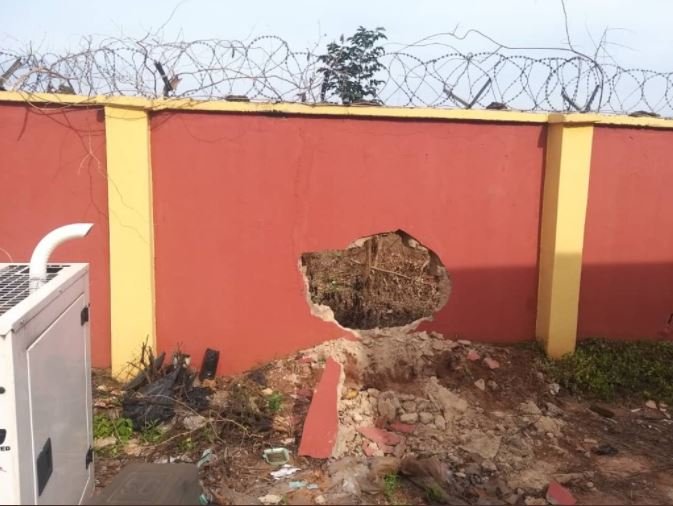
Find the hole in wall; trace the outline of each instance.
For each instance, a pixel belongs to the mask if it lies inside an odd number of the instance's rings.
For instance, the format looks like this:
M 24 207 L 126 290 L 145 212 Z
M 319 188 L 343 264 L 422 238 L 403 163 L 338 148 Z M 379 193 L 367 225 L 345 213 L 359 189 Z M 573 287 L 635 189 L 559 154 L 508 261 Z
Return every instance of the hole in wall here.
M 451 290 L 450 276 L 442 262 L 435 253 L 409 234 L 400 229 L 359 239 L 345 249 L 303 253 L 301 257 L 301 269 L 304 275 L 312 313 L 327 321 L 336 321 L 340 326 L 352 330 L 367 330 L 418 325 L 422 321 L 428 319 L 447 303 Z

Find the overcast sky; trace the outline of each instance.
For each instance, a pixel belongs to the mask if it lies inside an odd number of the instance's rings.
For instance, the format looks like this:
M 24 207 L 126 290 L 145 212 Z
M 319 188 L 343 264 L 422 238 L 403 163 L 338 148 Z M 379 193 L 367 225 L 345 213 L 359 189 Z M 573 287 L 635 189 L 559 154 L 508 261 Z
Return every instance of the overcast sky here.
M 36 49 L 57 51 L 66 48 L 75 48 L 83 35 L 139 36 L 163 26 L 163 38 L 198 39 L 202 38 L 249 39 L 254 35 L 275 34 L 282 36 L 297 49 L 312 46 L 318 39 L 329 40 L 351 32 L 360 24 L 367 27 L 384 26 L 391 41 L 410 43 L 428 35 L 453 30 L 458 24 L 459 30 L 478 29 L 505 44 L 516 46 L 556 46 L 564 44 L 566 37 L 560 0 L 343 0 L 335 1 L 305 0 L 236 0 L 124 0 L 106 1 L 84 0 L 0 0 L 2 47 L 25 47 L 30 41 Z M 622 65 L 673 71 L 670 51 L 673 46 L 673 0 L 566 0 L 571 38 L 576 48 L 586 52 L 593 52 L 592 38 L 599 39 L 604 29 L 609 28 L 610 53 Z M 467 50 L 481 50 L 480 41 L 470 38 L 461 48 Z

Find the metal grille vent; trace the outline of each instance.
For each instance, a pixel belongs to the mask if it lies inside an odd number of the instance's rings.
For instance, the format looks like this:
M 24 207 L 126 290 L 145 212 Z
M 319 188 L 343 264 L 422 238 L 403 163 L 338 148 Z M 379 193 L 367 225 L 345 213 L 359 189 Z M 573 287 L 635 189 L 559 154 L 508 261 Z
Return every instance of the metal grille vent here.
M 0 316 L 7 312 L 13 307 L 29 296 L 29 265 L 10 265 L 0 270 Z M 52 264 L 47 267 L 47 282 L 53 279 L 65 265 L 60 265 Z

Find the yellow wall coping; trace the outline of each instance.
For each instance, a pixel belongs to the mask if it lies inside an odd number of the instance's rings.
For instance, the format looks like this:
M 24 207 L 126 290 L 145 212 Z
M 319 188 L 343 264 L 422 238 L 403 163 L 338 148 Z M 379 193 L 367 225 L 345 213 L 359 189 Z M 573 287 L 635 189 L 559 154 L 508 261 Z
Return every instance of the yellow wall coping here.
M 71 106 L 108 106 L 125 107 L 150 111 L 179 110 L 191 111 L 324 116 L 411 119 L 425 119 L 490 122 L 528 123 L 537 124 L 546 123 L 555 124 L 559 123 L 673 129 L 673 119 L 587 113 L 571 113 L 567 114 L 474 109 L 422 108 L 357 105 L 349 106 L 325 104 L 318 104 L 226 101 L 222 100 L 209 101 L 179 98 L 152 98 L 123 96 L 96 96 L 88 97 L 75 95 L 44 93 L 31 93 L 19 91 L 1 91 L 0 102 L 23 102 L 35 104 L 43 104 Z

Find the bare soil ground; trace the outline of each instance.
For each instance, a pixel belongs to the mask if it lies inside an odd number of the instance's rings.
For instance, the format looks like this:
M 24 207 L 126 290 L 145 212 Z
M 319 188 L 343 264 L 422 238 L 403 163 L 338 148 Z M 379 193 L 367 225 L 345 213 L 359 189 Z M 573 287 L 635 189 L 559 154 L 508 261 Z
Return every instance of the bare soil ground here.
M 360 329 L 384 328 L 403 326 L 422 318 L 430 316 L 445 304 L 449 296 L 450 282 L 444 267 L 437 264 L 438 259 L 423 246 L 396 233 L 386 233 L 369 238 L 361 244 L 342 250 L 307 253 L 301 257 L 309 283 L 309 293 L 313 303 L 328 306 L 334 311 L 335 319 L 345 328 Z
M 217 504 L 244 504 L 277 501 L 290 504 L 429 504 L 444 501 L 469 504 L 546 504 L 545 492 L 550 479 L 564 484 L 581 504 L 670 504 L 673 500 L 673 424 L 667 406 L 630 401 L 599 405 L 568 394 L 546 377 L 535 347 L 496 347 L 446 339 L 436 334 L 391 332 L 375 338 L 332 341 L 283 360 L 275 361 L 242 376 L 207 383 L 213 390 L 209 407 L 199 414 L 180 407 L 174 420 L 160 427 L 161 435 L 136 434 L 129 440 L 96 449 L 96 486 L 103 487 L 129 461 L 168 462 L 198 462 L 207 450 L 213 454 L 200 466 L 201 481 Z M 303 423 L 324 359 L 331 355 L 344 365 L 346 377 L 339 406 L 340 428 L 335 458 L 327 462 L 297 456 Z M 102 370 L 94 374 L 95 413 L 113 418 L 120 414 L 121 388 Z M 291 464 L 300 469 L 289 477 L 276 480 L 269 474 L 277 469 L 262 460 L 263 449 L 282 446 L 291 451 Z M 429 492 L 428 477 L 418 476 L 430 461 L 441 473 L 446 496 Z M 368 426 L 395 434 L 398 442 L 391 446 L 373 443 L 358 430 Z

